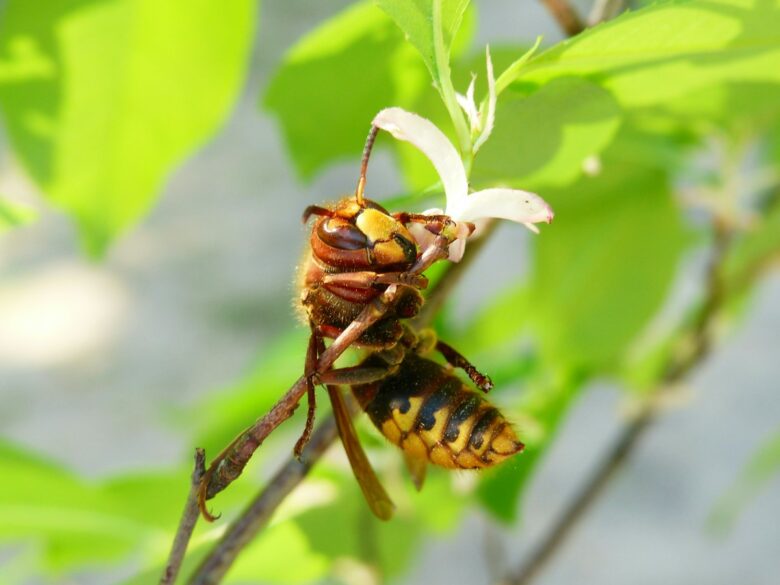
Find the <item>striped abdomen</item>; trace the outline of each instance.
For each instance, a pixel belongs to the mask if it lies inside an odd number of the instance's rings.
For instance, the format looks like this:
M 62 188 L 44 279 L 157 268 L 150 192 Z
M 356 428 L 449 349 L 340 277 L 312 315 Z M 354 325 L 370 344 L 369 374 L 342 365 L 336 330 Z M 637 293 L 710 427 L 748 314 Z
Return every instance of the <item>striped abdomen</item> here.
M 408 354 L 397 373 L 373 384 L 353 386 L 354 394 L 377 428 L 391 441 L 410 455 L 428 460 L 443 467 L 467 469 L 489 467 L 522 450 L 523 446 L 502 414 L 477 392 L 470 389 L 459 379 L 437 363 L 414 354 Z M 369 357 L 364 364 L 377 365 L 373 363 L 376 357 Z

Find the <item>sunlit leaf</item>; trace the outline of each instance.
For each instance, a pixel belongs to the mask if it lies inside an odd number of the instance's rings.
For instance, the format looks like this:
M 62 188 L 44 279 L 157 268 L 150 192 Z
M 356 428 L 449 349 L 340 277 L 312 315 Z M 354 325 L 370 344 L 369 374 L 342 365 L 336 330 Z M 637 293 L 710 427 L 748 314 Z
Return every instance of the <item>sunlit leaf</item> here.
M 780 120 L 780 83 L 739 82 L 721 84 L 693 92 L 678 99 L 672 100 L 658 108 L 671 117 L 678 126 L 688 126 L 696 129 L 702 134 L 722 133 L 728 129 L 735 140 L 744 140 L 744 136 L 757 136 L 764 133 Z
M 435 56 L 435 39 L 433 9 L 434 2 L 440 1 L 441 9 L 442 34 L 445 54 L 448 55 L 469 4 L 469 0 L 376 0 L 376 4 L 391 17 L 405 34 L 409 41 L 418 50 L 430 72 L 432 78 L 437 81 L 440 76 Z
M 287 53 L 281 67 L 272 79 L 263 102 L 278 118 L 295 167 L 303 178 L 309 179 L 326 165 L 345 158 L 353 160 L 356 168 L 371 121 L 382 108 L 399 105 L 420 112 L 418 101 L 430 99 L 440 106 L 440 99 L 430 88 L 430 76 L 421 57 L 392 20 L 370 0 L 358 3 L 327 21 L 304 37 Z M 452 53 L 461 54 L 470 39 L 473 29 L 468 10 Z M 379 146 L 386 140 L 380 136 Z
M 267 582 L 285 584 L 310 583 L 326 576 L 331 560 L 311 548 L 308 535 L 293 521 L 286 521 L 279 524 L 273 525 L 263 531 L 262 535 L 246 548 L 230 570 L 226 579 L 227 583 Z
M 503 94 L 497 105 L 495 130 L 475 160 L 472 179 L 477 185 L 498 183 L 514 185 L 529 189 L 567 184 L 581 174 L 584 161 L 591 156 L 598 155 L 612 140 L 620 124 L 621 112 L 611 94 L 595 84 L 583 79 L 556 79 L 529 97 L 519 97 L 511 92 Z
M 378 111 L 389 106 L 407 104 L 428 88 L 429 80 L 423 64 L 411 46 L 403 42 L 403 36 L 391 20 L 369 0 L 353 6 L 326 22 L 302 39 L 289 51 L 267 90 L 263 103 L 278 117 L 296 168 L 304 178 L 309 178 L 326 164 L 348 156 L 359 157 L 372 120 Z
M 534 304 L 533 318 L 542 353 L 550 363 L 565 363 L 606 370 L 613 368 L 666 297 L 682 253 L 690 242 L 675 203 L 671 197 L 665 175 L 657 170 L 627 167 L 607 157 L 601 175 L 582 179 L 566 191 L 545 191 L 545 197 L 556 210 L 554 237 L 539 237 L 534 254 L 534 266 L 529 292 Z
M 154 529 L 132 517 L 121 512 L 121 507 L 96 486 L 83 481 L 60 467 L 7 443 L 0 443 L 0 469 L 6 480 L 0 483 L 0 515 L 4 519 L 0 526 L 0 540 L 21 539 L 41 544 L 48 566 L 53 569 L 61 569 L 80 564 L 86 560 L 102 562 L 118 558 L 137 548 L 144 540 L 154 536 Z
M 329 559 L 311 550 L 306 536 L 294 520 L 285 520 L 284 522 L 267 527 L 244 549 L 224 579 L 225 584 L 255 582 L 276 583 L 288 585 L 313 582 L 325 576 L 330 565 Z M 215 530 L 205 539 L 196 537 L 192 541 L 179 574 L 183 580 L 192 574 L 217 543 L 219 531 Z M 164 567 L 162 558 L 140 571 L 130 579 L 123 581 L 123 585 L 144 585 L 158 581 Z
M 709 85 L 730 81 L 765 81 L 780 82 L 780 69 L 777 65 L 780 54 L 780 6 L 776 0 L 682 0 L 661 2 L 640 10 L 625 13 L 612 21 L 587 31 L 533 59 L 518 74 L 519 84 L 544 84 L 554 79 L 574 75 L 588 78 L 610 91 L 622 107 L 641 107 L 661 103 Z
M 20 160 L 42 188 L 46 197 L 77 219 L 85 246 L 94 253 L 100 253 L 113 238 L 147 212 L 174 167 L 215 132 L 230 110 L 244 79 L 254 29 L 256 1 L 236 0 L 219 4 L 203 0 L 93 0 L 72 0 L 37 2 L 10 0 L 5 5 L 0 32 L 0 102 L 11 141 Z
M 364 563 L 376 565 L 381 573 L 387 575 L 397 574 L 405 568 L 422 535 L 419 518 L 414 515 L 397 513 L 390 522 L 380 521 L 371 513 L 351 473 L 339 476 L 322 471 L 338 481 L 339 490 L 337 499 L 325 506 L 307 511 L 296 519 L 309 539 L 313 550 L 330 558 L 350 557 Z M 340 526 L 338 538 L 334 538 L 333 526 Z M 398 494 L 391 494 L 395 499 L 398 505 Z
M 525 283 L 521 282 L 510 285 L 501 291 L 493 291 L 485 306 L 472 319 L 463 336 L 465 345 L 464 351 L 476 350 L 483 348 L 492 351 L 511 343 L 520 335 L 529 322 L 530 308 L 528 304 L 530 300 L 525 287 Z

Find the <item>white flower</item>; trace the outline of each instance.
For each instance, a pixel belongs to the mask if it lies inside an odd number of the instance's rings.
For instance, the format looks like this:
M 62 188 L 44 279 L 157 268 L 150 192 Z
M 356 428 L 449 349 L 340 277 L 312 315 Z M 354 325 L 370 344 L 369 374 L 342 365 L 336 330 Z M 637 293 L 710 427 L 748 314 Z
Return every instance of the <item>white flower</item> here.
M 488 98 L 485 104 L 484 113 L 477 108 L 474 97 L 476 74 L 472 74 L 472 78 L 467 90 L 466 95 L 456 94 L 456 100 L 468 119 L 473 143 L 472 151 L 474 155 L 489 137 L 494 125 L 496 100 L 497 102 L 496 85 L 489 48 L 486 46 L 486 71 L 488 87 Z
M 502 218 L 521 223 L 536 233 L 540 232 L 534 223 L 553 221 L 554 214 L 550 206 L 538 195 L 524 191 L 506 188 L 487 189 L 469 194 L 466 172 L 458 152 L 445 135 L 429 120 L 397 107 L 381 110 L 373 120 L 373 125 L 390 133 L 397 139 L 409 142 L 424 153 L 431 161 L 441 180 L 446 195 L 446 209 L 444 213 L 456 221 L 458 227 L 457 238 L 449 247 L 449 260 L 456 262 L 462 258 L 466 239 L 471 233 L 470 227 L 464 223 L 487 218 Z M 424 229 L 416 229 L 412 224 L 413 233 L 423 247 L 433 236 Z M 427 210 L 425 214 L 443 213 L 441 210 Z

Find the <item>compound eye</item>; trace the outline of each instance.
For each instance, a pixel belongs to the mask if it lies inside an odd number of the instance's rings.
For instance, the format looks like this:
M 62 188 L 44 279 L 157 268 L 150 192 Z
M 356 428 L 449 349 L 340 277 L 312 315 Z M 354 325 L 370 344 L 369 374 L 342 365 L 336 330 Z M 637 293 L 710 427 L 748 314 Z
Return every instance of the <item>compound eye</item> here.
M 364 233 L 354 225 L 338 218 L 331 218 L 322 222 L 317 229 L 317 236 L 326 244 L 334 248 L 345 250 L 357 250 L 367 247 L 368 243 L 367 239 Z

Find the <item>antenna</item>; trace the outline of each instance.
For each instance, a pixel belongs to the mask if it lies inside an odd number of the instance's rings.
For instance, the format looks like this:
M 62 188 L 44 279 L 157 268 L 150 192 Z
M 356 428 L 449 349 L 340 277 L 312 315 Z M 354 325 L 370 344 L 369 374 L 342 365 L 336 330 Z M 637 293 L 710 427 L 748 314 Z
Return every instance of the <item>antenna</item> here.
M 366 177 L 368 163 L 375 140 L 379 130 L 378 126 L 372 125 L 372 126 L 367 137 L 362 156 L 360 174 L 356 189 L 355 195 L 358 205 L 363 206 Z

